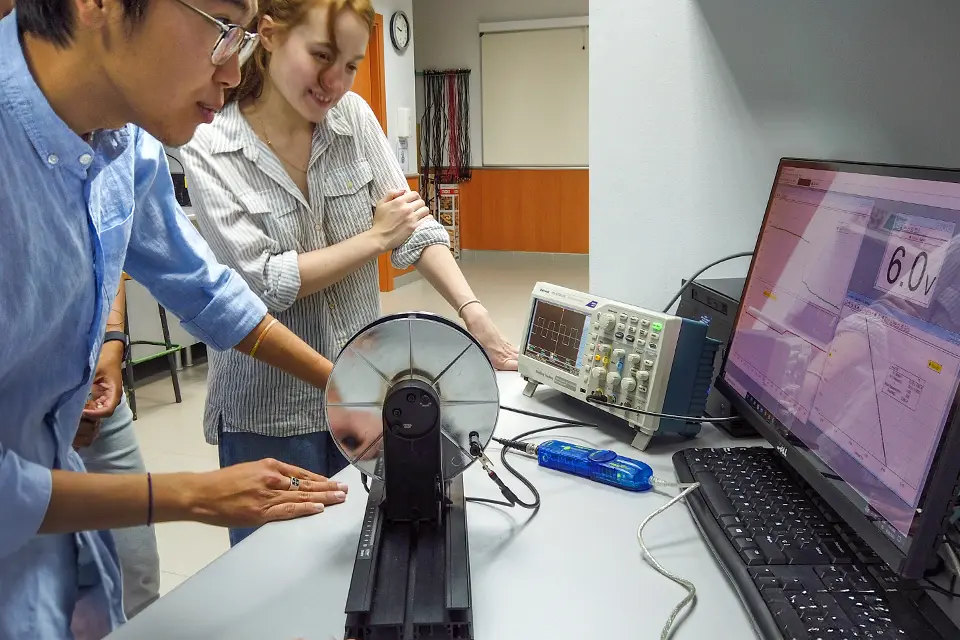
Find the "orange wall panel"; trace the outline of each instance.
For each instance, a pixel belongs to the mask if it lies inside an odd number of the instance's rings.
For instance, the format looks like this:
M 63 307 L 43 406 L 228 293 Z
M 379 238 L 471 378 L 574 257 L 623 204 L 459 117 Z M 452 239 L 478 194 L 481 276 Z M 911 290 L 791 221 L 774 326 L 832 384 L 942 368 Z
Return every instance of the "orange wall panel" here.
M 568 171 L 560 183 L 560 205 L 558 209 L 560 240 L 560 252 L 569 253 L 585 254 L 589 253 L 589 171 Z
M 461 248 L 475 248 L 483 244 L 484 240 L 482 236 L 482 222 L 483 210 L 482 189 L 484 172 L 477 170 L 473 170 L 471 180 L 459 184 L 460 226 Z M 466 218 L 463 212 L 470 212 Z
M 589 170 L 475 169 L 470 181 L 460 184 L 460 222 L 461 244 L 462 249 L 542 252 L 589 253 Z

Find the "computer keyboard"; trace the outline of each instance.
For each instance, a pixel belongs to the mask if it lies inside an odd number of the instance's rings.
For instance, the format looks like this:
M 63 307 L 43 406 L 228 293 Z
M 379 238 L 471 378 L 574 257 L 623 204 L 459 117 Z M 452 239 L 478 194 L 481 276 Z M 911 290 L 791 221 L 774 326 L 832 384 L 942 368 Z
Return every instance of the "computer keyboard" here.
M 683 482 L 700 482 L 700 489 L 690 494 L 686 500 L 701 530 L 739 592 L 764 640 L 887 640 L 932 640 L 946 637 L 935 629 L 946 629 L 947 620 L 935 620 L 936 627 L 920 612 L 918 601 L 922 599 L 933 605 L 913 581 L 905 580 L 892 571 L 772 449 L 757 447 L 721 449 L 686 449 L 672 456 L 679 479 Z

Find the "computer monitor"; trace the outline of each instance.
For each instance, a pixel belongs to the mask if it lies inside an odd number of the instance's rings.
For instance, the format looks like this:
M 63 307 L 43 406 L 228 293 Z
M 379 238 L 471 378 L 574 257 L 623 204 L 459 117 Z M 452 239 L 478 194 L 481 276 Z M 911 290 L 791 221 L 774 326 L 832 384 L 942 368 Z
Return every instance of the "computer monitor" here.
M 958 486 L 960 471 L 960 431 L 956 409 L 960 364 L 960 171 L 783 158 L 779 164 L 728 349 L 716 386 L 885 562 L 905 577 L 919 577 L 930 565 Z

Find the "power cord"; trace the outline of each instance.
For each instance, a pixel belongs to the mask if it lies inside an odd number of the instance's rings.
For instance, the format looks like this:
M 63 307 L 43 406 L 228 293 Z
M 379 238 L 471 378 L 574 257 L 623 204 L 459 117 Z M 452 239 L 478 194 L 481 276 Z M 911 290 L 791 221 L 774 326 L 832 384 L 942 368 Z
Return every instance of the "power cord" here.
M 718 423 L 735 422 L 742 419 L 739 416 L 735 417 L 717 418 L 675 415 L 648 411 L 635 408 L 618 405 L 614 403 L 603 401 L 593 397 L 587 397 L 587 403 L 596 405 L 613 408 L 624 411 L 644 415 L 668 419 L 681 420 L 692 423 Z
M 649 411 L 617 405 L 591 397 L 587 397 L 587 403 L 592 404 L 660 418 L 682 420 L 693 423 L 721 423 L 738 421 L 740 417 L 717 418 L 690 416 L 683 416 Z M 545 420 L 563 422 L 568 425 L 592 427 L 597 427 L 597 424 L 572 420 L 558 416 L 538 413 L 507 406 L 501 405 L 501 409 L 510 412 Z
M 168 158 L 173 160 L 177 162 L 180 166 L 181 172 L 185 174 L 185 168 L 183 164 L 179 159 L 168 152 L 165 152 L 165 154 Z
M 691 284 L 694 281 L 707 270 L 717 265 L 730 260 L 742 257 L 749 257 L 753 255 L 753 251 L 743 252 L 730 255 L 715 261 L 709 264 L 698 271 L 691 277 L 687 279 L 683 286 L 677 292 L 663 310 L 663 313 L 668 313 L 673 305 L 682 295 Z

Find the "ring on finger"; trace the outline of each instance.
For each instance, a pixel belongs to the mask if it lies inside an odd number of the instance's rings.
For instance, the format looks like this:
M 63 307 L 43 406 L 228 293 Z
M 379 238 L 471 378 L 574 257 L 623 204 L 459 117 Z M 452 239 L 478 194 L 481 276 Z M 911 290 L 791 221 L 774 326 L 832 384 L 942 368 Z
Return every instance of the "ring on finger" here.
M 289 490 L 296 491 L 300 489 L 300 485 L 301 483 L 300 479 L 294 476 L 290 476 L 290 485 Z

